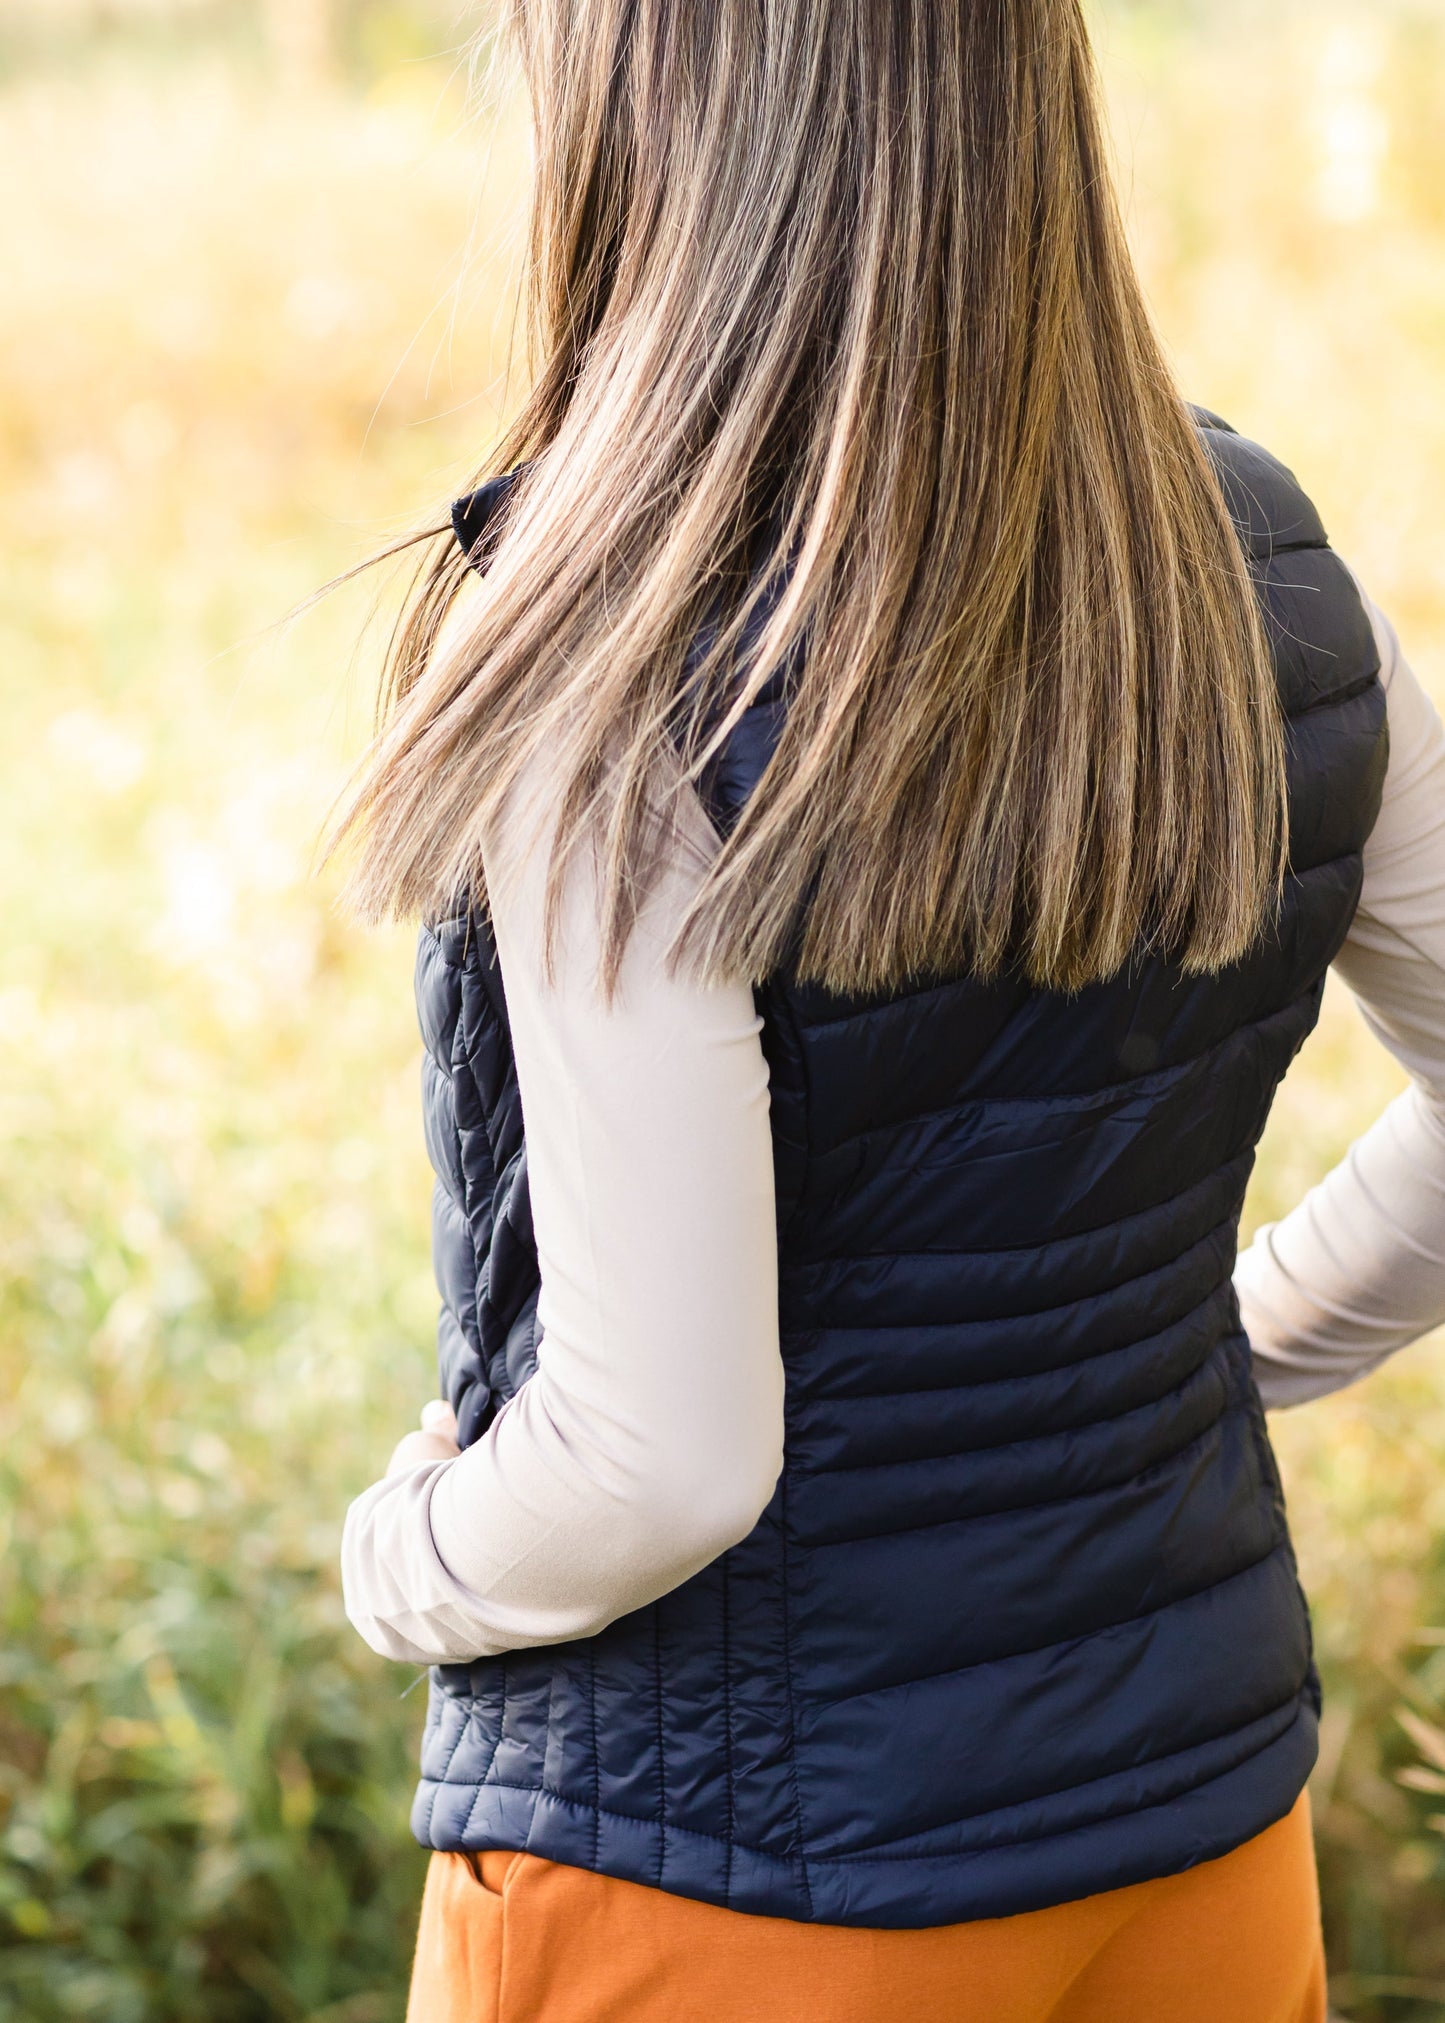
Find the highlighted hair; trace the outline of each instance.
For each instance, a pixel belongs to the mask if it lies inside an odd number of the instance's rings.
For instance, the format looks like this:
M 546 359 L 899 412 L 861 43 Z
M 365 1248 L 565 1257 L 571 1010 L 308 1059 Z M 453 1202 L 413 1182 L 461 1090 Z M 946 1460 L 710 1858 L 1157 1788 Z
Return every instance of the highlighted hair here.
M 698 776 L 758 689 L 784 669 L 791 700 L 777 750 L 700 889 L 675 951 L 703 973 L 760 979 L 781 962 L 837 991 L 867 991 L 965 967 L 1071 990 L 1113 974 L 1141 946 L 1203 972 L 1242 956 L 1273 914 L 1286 855 L 1283 735 L 1274 676 L 1249 569 L 1195 424 L 1177 392 L 1141 299 L 1112 189 L 1079 0 L 517 0 L 513 18 L 533 101 L 537 152 L 531 253 L 533 389 L 493 468 L 524 462 L 467 624 L 438 646 L 467 565 L 453 548 L 436 552 L 396 638 L 381 729 L 341 825 L 363 842 L 352 890 L 369 915 L 437 910 L 482 888 L 481 851 L 520 771 L 543 749 L 561 798 L 552 892 L 580 844 L 599 847 L 609 976 L 658 865 L 658 808 Z

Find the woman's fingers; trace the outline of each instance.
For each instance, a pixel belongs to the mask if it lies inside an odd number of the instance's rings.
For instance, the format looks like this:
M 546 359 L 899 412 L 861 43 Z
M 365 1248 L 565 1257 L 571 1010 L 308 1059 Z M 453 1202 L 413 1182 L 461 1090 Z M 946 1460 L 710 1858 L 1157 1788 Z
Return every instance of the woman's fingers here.
M 389 1475 L 425 1462 L 455 1459 L 459 1451 L 455 1440 L 440 1433 L 428 1431 L 418 1431 L 406 1435 L 398 1444 L 393 1453 L 387 1469 Z
M 389 1475 L 423 1462 L 455 1458 L 459 1452 L 457 1441 L 457 1423 L 454 1411 L 445 1400 L 431 1400 L 421 1411 L 421 1430 L 405 1435 L 394 1450 L 386 1471 Z
M 451 1405 L 443 1399 L 434 1399 L 422 1408 L 420 1419 L 421 1426 L 426 1432 L 440 1435 L 455 1442 L 457 1431 L 457 1420 Z

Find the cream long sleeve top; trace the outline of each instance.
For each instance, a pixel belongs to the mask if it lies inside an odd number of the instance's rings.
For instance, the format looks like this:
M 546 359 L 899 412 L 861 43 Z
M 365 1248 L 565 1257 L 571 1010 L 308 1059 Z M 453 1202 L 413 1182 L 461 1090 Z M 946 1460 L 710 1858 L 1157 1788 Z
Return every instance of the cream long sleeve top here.
M 675 1587 L 749 1532 L 769 1500 L 782 1464 L 783 1393 L 767 1076 L 753 994 L 745 984 L 702 985 L 665 965 L 673 926 L 716 844 L 699 806 L 629 941 L 616 998 L 605 1006 L 596 989 L 598 907 L 592 869 L 581 862 L 567 882 L 552 980 L 543 980 L 542 893 L 554 814 L 540 779 L 530 816 L 485 863 L 524 1110 L 541 1283 L 539 1368 L 472 1448 L 453 1460 L 420 1462 L 373 1485 L 349 1509 L 341 1551 L 346 1612 L 375 1651 L 409 1663 L 454 1662 L 588 1635 Z M 1391 741 L 1383 807 L 1365 853 L 1362 901 L 1335 967 L 1412 1083 L 1319 1186 L 1279 1223 L 1264 1227 L 1238 1261 L 1235 1281 L 1266 1407 L 1293 1405 L 1347 1384 L 1445 1319 L 1445 727 L 1405 662 L 1390 623 L 1367 601 L 1380 650 Z

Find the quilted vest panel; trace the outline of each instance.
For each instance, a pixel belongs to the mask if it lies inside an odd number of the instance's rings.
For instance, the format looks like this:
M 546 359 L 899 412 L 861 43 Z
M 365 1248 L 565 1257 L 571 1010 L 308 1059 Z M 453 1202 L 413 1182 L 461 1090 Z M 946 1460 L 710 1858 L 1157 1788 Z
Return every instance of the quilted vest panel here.
M 1187 1868 L 1236 1847 L 1289 1810 L 1315 1758 L 1319 1691 L 1282 1498 L 1231 1281 L 1238 1218 L 1257 1143 L 1279 1081 L 1316 1018 L 1326 969 L 1351 923 L 1386 761 L 1384 702 L 1368 618 L 1309 501 L 1266 452 L 1199 417 L 1257 574 L 1288 720 L 1291 867 L 1279 928 L 1227 973 L 1194 979 L 1151 959 L 1073 997 L 960 976 L 882 997 L 844 999 L 778 976 L 758 992 L 772 1086 L 787 1457 L 774 1499 L 749 1538 L 675 1591 L 590 1639 L 434 1672 L 413 1828 L 433 1848 L 515 1848 L 753 1913 L 866 1926 L 921 1926 L 1024 1911 Z M 461 918 L 423 932 L 418 965 L 428 1137 L 435 1168 L 442 1383 L 469 1443 L 537 1366 L 537 1283 L 523 1129 L 500 976 L 484 922 Z M 733 819 L 772 749 L 782 703 L 764 695 L 709 783 L 718 822 Z M 469 550 L 501 493 L 496 485 L 458 510 Z

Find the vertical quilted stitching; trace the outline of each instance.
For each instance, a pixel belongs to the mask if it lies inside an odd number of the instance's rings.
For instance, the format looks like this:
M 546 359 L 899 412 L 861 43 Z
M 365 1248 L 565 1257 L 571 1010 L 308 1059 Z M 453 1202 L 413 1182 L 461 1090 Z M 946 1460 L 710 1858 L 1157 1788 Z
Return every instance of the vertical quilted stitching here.
M 797 1728 L 790 1593 L 790 1558 L 788 1538 L 788 1468 L 785 1460 L 779 1511 L 781 1554 L 783 1657 L 788 1717 L 788 1767 L 796 1826 L 799 1872 L 809 1919 L 813 1916 L 811 1887 L 808 1873 L 807 1844 L 797 1758 Z
M 720 1605 L 722 1660 L 721 1688 L 722 1692 L 725 1806 L 724 1817 L 725 1863 L 723 1881 L 723 1901 L 726 1906 L 730 1902 L 735 1828 L 733 1712 L 731 1691 L 732 1659 L 730 1632 L 730 1556 L 724 1555 L 721 1565 L 721 1590 Z
M 1109 1324 L 1123 1330 L 1107 1348 L 1145 1342 L 1157 1326 L 1131 1319 L 1129 1278 L 1183 1271 L 1181 1244 L 1194 1243 L 1173 1201 L 1180 1162 L 1201 1161 L 1200 1146 L 1224 1129 L 1217 1120 L 1251 1113 L 1284 1061 L 1259 1055 L 1248 1073 L 1217 1074 L 1218 1101 L 1181 1119 L 1153 1110 L 1154 1092 L 1138 1085 L 1099 1121 L 1100 1169 L 1094 1180 L 1076 1165 L 1055 1190 L 1074 1211 L 1096 1216 L 1084 1239 L 1096 1247 L 1084 1281 L 1049 1277 L 1064 1267 L 1031 1246 L 1030 1223 L 1061 1215 L 1049 1189 L 1085 1136 L 1076 1121 L 1054 1141 L 1039 1140 L 1026 1171 L 1008 1134 L 996 1132 L 980 1152 L 961 1135 L 947 1141 L 954 1036 L 967 1059 L 974 1040 L 968 991 L 960 990 L 952 1029 L 940 1024 L 937 1010 L 951 984 L 868 1003 L 825 1002 L 777 977 L 757 992 L 774 1086 L 774 1116 L 788 1389 L 787 1462 L 777 1501 L 757 1533 L 713 1574 L 720 1600 L 708 1646 L 699 1627 L 691 1632 L 686 1665 L 674 1673 L 680 1617 L 655 1605 L 607 1631 L 604 1696 L 599 1708 L 599 1669 L 594 1647 L 587 1647 L 585 1671 L 570 1651 L 563 1666 L 544 1650 L 519 1653 L 513 1659 L 514 1730 L 498 1775 L 497 1751 L 507 1727 L 508 1668 L 482 1669 L 488 1703 L 500 1684 L 501 1717 L 490 1759 L 480 1774 L 456 1734 L 442 1776 L 472 1790 L 465 1830 L 497 1846 L 516 1834 L 554 1860 L 583 1863 L 746 1910 L 864 1924 L 931 1922 L 993 1914 L 971 1897 L 972 1877 L 996 1874 L 990 1863 L 949 1862 L 947 1852 L 897 1853 L 900 1843 L 968 1832 L 1028 1866 L 1033 1900 L 1047 1900 L 1077 1833 L 1046 1825 L 1015 1841 L 1003 1769 L 1017 1760 L 1036 1778 L 1045 1736 L 1028 1734 L 1029 1692 L 1018 1695 L 1018 1722 L 994 1680 L 991 1661 L 976 1661 L 981 1677 L 971 1682 L 966 1656 L 973 1586 L 1025 1618 L 1044 1580 L 1022 1563 L 1014 1587 L 998 1571 L 1015 1549 L 1028 1559 L 1028 1524 L 1001 1544 L 1002 1561 L 987 1562 L 988 1545 L 947 1511 L 928 1527 L 911 1518 L 864 1533 L 882 1514 L 870 1501 L 843 1516 L 857 1527 L 857 1541 L 820 1544 L 819 1501 L 831 1472 L 819 1459 L 831 1441 L 857 1455 L 854 1493 L 866 1500 L 891 1494 L 892 1463 L 867 1471 L 873 1416 L 894 1454 L 905 1421 L 884 1424 L 893 1394 L 872 1383 L 870 1404 L 851 1418 L 850 1384 L 862 1393 L 871 1356 L 878 1375 L 897 1380 L 897 1400 L 937 1388 L 937 1382 L 909 1380 L 934 1373 L 940 1345 L 962 1362 L 942 1370 L 943 1389 L 967 1385 L 961 1374 L 980 1326 L 1010 1329 L 1010 1352 L 1022 1343 L 1031 1316 L 1047 1313 L 1055 1330 L 1074 1329 L 1081 1345 L 1065 1376 L 1042 1378 L 1085 1387 L 1092 1379 L 1084 1334 L 1098 1326 L 1091 1308 L 1108 1306 Z M 1378 738 L 1378 701 L 1356 644 L 1357 621 L 1340 600 L 1354 595 L 1325 568 L 1306 641 L 1290 638 L 1281 649 L 1281 691 L 1287 710 L 1329 708 L 1328 736 L 1303 741 L 1291 782 L 1292 822 L 1296 786 L 1309 799 L 1311 847 L 1335 837 L 1333 870 L 1323 852 L 1300 858 L 1288 935 L 1241 979 L 1190 980 L 1150 1002 L 1151 1034 L 1183 1060 L 1180 1035 L 1197 1029 L 1196 1059 L 1208 1052 L 1215 1029 L 1239 1038 L 1273 1007 L 1286 1006 L 1303 1030 L 1310 1020 L 1304 964 L 1324 969 L 1329 934 L 1345 930 L 1350 902 L 1348 864 L 1369 824 L 1371 740 Z M 1073 1091 L 1068 1078 L 1091 1046 L 1083 1071 L 1116 1061 L 1110 1020 L 1120 1008 L 1109 987 L 1069 1008 L 1068 1027 L 1045 1006 L 1025 1003 L 996 1058 L 1028 1100 L 1048 1107 L 1050 1090 Z M 488 991 L 490 1004 L 472 1024 L 473 1057 L 453 1067 L 467 1081 L 460 1097 L 506 1133 L 508 1156 L 520 1156 L 505 1011 L 480 926 L 467 984 Z M 1275 525 L 1306 531 L 1293 547 L 1320 546 L 1322 538 L 1301 497 L 1268 458 L 1244 444 L 1220 453 L 1237 468 L 1239 497 L 1264 523 L 1248 530 L 1258 555 L 1272 551 Z M 1174 1609 L 1163 1579 L 1197 1555 L 1201 1523 L 1197 1497 L 1190 1518 L 1170 1528 L 1166 1552 L 1147 1526 L 1138 1548 L 1131 1543 L 1116 1584 L 1124 1597 L 1161 1593 L 1154 1613 L 1141 1616 L 1149 1637 L 1166 1647 Z M 1160 1736 L 1170 1739 L 1147 1695 L 1171 1690 L 1168 1677 L 1138 1689 L 1139 1705 L 1119 1711 L 1120 1694 L 1095 1716 L 1102 1731 L 1088 1743 L 1103 1764 L 1124 1761 L 1144 1781 Z M 1143 1843 L 1177 1817 L 1176 1839 L 1185 1846 L 1196 1831 L 1173 1798 L 1151 1799 L 1142 1780 L 1133 1800 L 1103 1812 L 1114 1865 L 1127 1864 L 1136 1826 Z M 1272 1650 L 1289 1658 L 1299 1626 L 1293 1603 L 1274 1596 L 1254 1612 L 1228 1616 L 1223 1641 L 1251 1661 Z M 1232 1823 L 1250 1832 L 1250 1808 L 1269 1798 L 1269 1783 L 1301 1775 L 1309 1723 L 1289 1714 L 1300 1741 L 1285 1743 L 1257 1773 L 1251 1760 Z M 1163 1176 L 1158 1196 L 1112 1220 L 1108 1188 L 1130 1157 L 1129 1132 L 1140 1133 Z M 530 1234 L 510 1200 L 497 1202 L 499 1242 L 478 1242 L 477 1274 L 497 1273 L 502 1251 L 514 1283 Z M 1237 1466 L 1219 1472 L 1229 1496 L 1224 1526 L 1203 1529 L 1211 1538 L 1256 1525 L 1253 1491 Z M 589 1787 L 580 1762 L 554 1790 L 548 1776 L 547 1732 L 567 1740 L 569 1758 L 591 1749 L 590 1806 L 575 1801 Z M 878 1157 L 843 1168 L 831 1150 L 848 1136 L 837 1120 L 855 1116 L 874 1136 Z M 1130 1217 L 1148 1212 L 1172 1247 L 1141 1263 Z M 937 1120 L 889 1159 L 886 1115 L 912 1130 L 924 1113 Z M 1026 1422 L 993 1462 L 982 1448 L 969 1468 L 1005 1467 L 1033 1437 Z M 1061 1811 L 1090 1802 L 1087 1748 L 1082 1777 L 1060 1779 Z M 1008 1207 L 1024 1234 L 978 1238 L 977 1225 Z M 1001 1746 L 974 1755 L 967 1745 L 971 1722 L 997 1731 Z M 1096 1537 L 1113 1552 L 1129 1521 L 1122 1497 L 1115 1531 L 1098 1520 Z M 869 1665 L 871 1651 L 901 1663 L 896 1690 Z M 941 1420 L 928 1424 L 918 1477 L 934 1464 Z M 535 1728 L 524 1714 L 551 1685 L 547 1724 Z M 1176 1680 L 1198 1648 L 1183 1645 L 1161 1669 Z M 609 1789 L 602 1793 L 599 1720 L 608 1728 Z M 917 1778 L 918 1734 L 932 1738 L 927 1779 Z M 1198 1774 L 1206 1809 L 1220 1805 L 1211 1770 Z M 961 1197 L 971 1241 L 951 1250 Z M 1052 1663 L 1049 1692 L 1068 1680 L 1072 1657 Z M 949 1532 L 959 1540 L 951 1558 L 938 1556 L 937 1538 Z M 877 1091 L 887 1086 L 904 1101 L 883 1113 Z M 1052 1473 L 1038 1508 L 1061 1500 Z M 721 1764 L 706 1759 L 721 1720 Z M 1097 1619 L 1124 1628 L 1129 1616 L 1107 1618 L 1107 1594 Z M 1040 1648 L 1022 1640 L 1009 1666 Z M 1145 988 L 1131 974 L 1117 989 L 1137 994 Z M 1093 1630 L 1076 1640 L 1086 1666 Z M 736 774 L 746 792 L 746 763 Z M 1048 1795 L 1029 1801 L 1047 1810 Z M 959 1456 L 976 1451 L 965 1438 Z
M 658 1785 L 658 1827 L 657 1886 L 662 1888 L 666 1862 L 667 1805 L 664 1680 L 662 1651 L 661 1606 L 660 1601 L 652 1606 L 654 1652 L 654 1670 L 656 1701 L 655 1739 Z
M 461 1743 L 471 1723 L 471 1711 L 458 1708 L 456 1731 L 439 1776 L 433 1785 L 425 1815 L 423 1840 L 425 1844 L 430 1844 L 433 1818 L 439 1795 L 446 1784 L 451 1767 Z M 443 1707 L 455 1707 L 457 1703 L 444 1699 Z
M 466 1844 L 477 1807 L 489 1779 L 505 1734 L 507 1703 L 507 1677 L 505 1660 L 500 1660 L 501 1690 L 501 1702 L 496 1735 L 493 1746 L 485 1766 L 477 1777 L 465 1820 L 459 1838 L 462 1845 Z
M 600 1828 L 601 1814 L 600 1761 L 597 1720 L 597 1684 L 595 1651 L 590 1644 L 587 1648 L 589 1705 L 589 1731 L 591 1758 L 593 1802 L 591 1865 L 594 1870 L 598 1869 L 600 1858 Z

